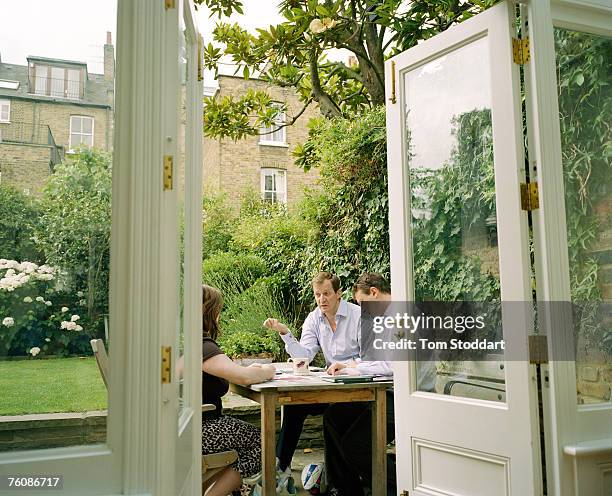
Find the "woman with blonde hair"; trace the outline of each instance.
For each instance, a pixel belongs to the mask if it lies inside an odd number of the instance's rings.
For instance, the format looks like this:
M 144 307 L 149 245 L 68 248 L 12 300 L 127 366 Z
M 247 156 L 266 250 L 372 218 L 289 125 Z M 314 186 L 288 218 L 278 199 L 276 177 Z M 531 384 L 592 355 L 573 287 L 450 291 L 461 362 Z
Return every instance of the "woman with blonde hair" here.
M 256 364 L 246 367 L 236 364 L 221 350 L 216 342 L 219 331 L 219 321 L 222 305 L 222 294 L 215 288 L 204 285 L 202 297 L 203 337 L 202 379 L 202 389 L 203 403 L 212 403 L 216 407 L 214 411 L 202 412 L 202 454 L 209 454 L 233 449 L 238 452 L 238 459 L 235 464 L 226 468 L 206 483 L 203 489 L 206 496 L 225 496 L 240 489 L 242 478 L 252 476 L 261 470 L 261 441 L 259 428 L 230 416 L 222 415 L 221 397 L 228 392 L 229 382 L 245 385 L 255 384 L 272 379 L 276 373 L 273 366 Z

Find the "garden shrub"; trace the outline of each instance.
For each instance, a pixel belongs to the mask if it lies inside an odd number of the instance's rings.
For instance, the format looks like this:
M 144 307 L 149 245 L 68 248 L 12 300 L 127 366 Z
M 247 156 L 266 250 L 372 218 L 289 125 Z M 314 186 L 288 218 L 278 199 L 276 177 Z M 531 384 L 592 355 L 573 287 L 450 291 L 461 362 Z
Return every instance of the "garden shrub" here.
M 57 289 L 57 269 L 46 265 L 39 266 L 31 262 L 0 259 L 0 356 L 53 355 L 92 354 L 89 342 L 93 335 L 91 322 L 83 313 L 86 303 L 82 292 L 70 293 Z
M 0 183 L 0 257 L 12 260 L 31 260 L 37 262 L 42 262 L 42 258 L 38 248 L 35 243 L 35 225 L 40 215 L 39 207 L 36 200 L 32 197 L 24 194 L 12 187 Z
M 226 202 L 228 196 L 223 193 L 205 193 L 203 198 L 202 236 L 202 251 L 204 260 L 219 252 L 223 252 L 228 251 L 232 236 L 233 226 L 235 222 L 235 216 L 231 211 Z
M 278 360 L 280 356 L 282 343 L 276 332 L 263 327 L 263 322 L 269 317 L 277 318 L 292 327 L 292 323 L 274 295 L 274 288 L 276 283 L 274 278 L 260 278 L 251 287 L 239 292 L 233 292 L 232 288 L 225 290 L 229 298 L 224 298 L 224 304 L 220 324 L 221 332 L 219 340 L 219 344 L 229 356 L 233 356 L 263 353 L 268 353 Z M 253 340 L 249 345 L 249 338 Z
M 319 168 L 321 189 L 309 192 L 301 208 L 306 221 L 315 226 L 303 254 L 304 268 L 299 275 L 296 286 L 300 293 L 300 299 L 305 306 L 314 304 L 309 281 L 318 270 L 326 270 L 337 274 L 343 282 L 344 289 L 348 289 L 363 271 L 370 271 L 389 275 L 389 251 L 387 171 L 386 166 L 386 131 L 384 107 L 377 107 L 357 117 L 350 119 L 316 120 L 311 123 L 308 141 L 298 149 L 297 163 L 305 167 L 315 167 Z
M 247 253 L 240 253 L 227 252 L 214 254 L 203 262 L 203 283 L 216 287 L 224 293 L 224 298 L 230 294 L 234 295 L 240 293 L 244 290 L 249 287 L 258 279 L 266 274 L 267 270 L 266 264 L 261 258 L 256 255 Z
M 64 283 L 68 291 L 76 291 L 76 288 L 84 288 L 87 312 L 92 321 L 101 322 L 102 315 L 108 313 L 108 287 L 110 252 L 111 209 L 111 164 L 110 155 L 93 149 L 81 149 L 64 163 L 58 166 L 47 182 L 41 202 L 42 215 L 37 230 L 37 240 L 45 255 L 46 262 L 58 268 L 66 277 Z M 101 325 L 97 331 L 101 332 Z

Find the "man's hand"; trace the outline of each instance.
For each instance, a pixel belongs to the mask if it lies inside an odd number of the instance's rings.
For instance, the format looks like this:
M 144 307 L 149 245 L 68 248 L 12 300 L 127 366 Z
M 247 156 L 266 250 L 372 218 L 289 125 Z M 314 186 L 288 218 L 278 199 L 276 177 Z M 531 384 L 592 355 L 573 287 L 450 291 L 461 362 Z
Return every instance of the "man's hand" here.
M 348 366 L 345 364 L 337 362 L 334 363 L 328 367 L 327 371 L 326 371 L 328 375 L 337 375 L 341 373 L 341 370 L 346 368 Z
M 289 331 L 288 327 L 277 319 L 271 318 L 269 318 L 264 321 L 263 326 L 276 331 L 280 333 L 278 334 L 284 335 L 288 333 Z

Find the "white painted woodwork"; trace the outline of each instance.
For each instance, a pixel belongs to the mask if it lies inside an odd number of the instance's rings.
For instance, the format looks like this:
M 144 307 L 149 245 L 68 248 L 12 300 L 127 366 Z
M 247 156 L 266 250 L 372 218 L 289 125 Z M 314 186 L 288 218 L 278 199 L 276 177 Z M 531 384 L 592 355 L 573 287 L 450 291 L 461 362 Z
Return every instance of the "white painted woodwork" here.
M 505 363 L 506 403 L 447 396 L 416 391 L 415 369 L 406 363 L 395 362 L 395 417 L 403 422 L 396 422 L 398 481 L 398 491 L 408 490 L 412 496 L 437 495 L 472 496 L 476 494 L 523 496 L 540 494 L 540 468 L 535 381 L 532 368 L 525 362 L 509 361 Z M 518 67 L 511 62 L 511 41 L 514 18 L 513 6 L 504 2 L 469 20 L 442 33 L 391 59 L 386 65 L 387 122 L 390 213 L 392 292 L 396 300 L 411 300 L 414 294 L 410 224 L 410 201 L 406 158 L 405 127 L 405 88 L 403 75 L 408 71 L 479 38 L 484 38 L 489 48 L 491 80 L 482 83 L 490 85 L 495 166 L 502 299 L 506 301 L 530 301 L 531 293 L 526 213 L 520 210 L 519 188 L 523 160 Z M 521 315 L 520 324 L 504 336 L 509 353 L 526 355 L 527 336 L 532 330 L 532 315 Z M 388 101 L 392 92 L 391 62 L 396 64 L 396 105 Z

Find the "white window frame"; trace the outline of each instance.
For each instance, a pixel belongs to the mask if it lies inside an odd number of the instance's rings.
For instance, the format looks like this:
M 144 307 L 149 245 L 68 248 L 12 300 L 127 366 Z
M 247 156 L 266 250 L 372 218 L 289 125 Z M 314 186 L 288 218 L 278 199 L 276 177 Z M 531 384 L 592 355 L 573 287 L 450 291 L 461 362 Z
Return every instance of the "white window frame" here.
M 0 122 L 3 123 L 10 123 L 10 100 L 0 100 Z M 3 117 L 4 114 L 6 114 L 6 117 Z
M 287 200 L 287 189 L 286 184 L 287 172 L 285 169 L 266 167 L 260 169 L 260 174 L 261 196 L 264 201 L 269 201 L 272 203 L 281 203 L 286 204 Z M 266 189 L 266 177 L 270 177 L 272 175 L 274 184 L 273 189 Z M 271 198 L 266 198 L 267 193 L 271 194 Z
M 283 109 L 274 120 L 273 126 L 262 126 L 260 129 L 260 136 L 259 145 L 274 146 L 287 147 L 286 136 L 286 113 Z M 270 105 L 275 108 L 281 108 L 285 105 L 279 102 L 274 102 Z M 282 126 L 282 127 L 274 129 L 277 126 Z
M 94 117 L 89 116 L 77 115 L 71 115 L 70 118 L 69 148 L 70 151 L 74 150 L 75 146 L 83 144 L 82 138 L 78 143 L 73 143 L 73 134 L 81 137 L 91 135 L 91 143 L 90 147 L 94 147 L 94 137 L 95 131 L 94 127 L 95 125 L 95 121 Z M 86 133 L 82 132 L 82 122 L 81 125 L 81 132 L 73 132 L 73 118 L 87 119 L 91 119 L 91 133 Z

